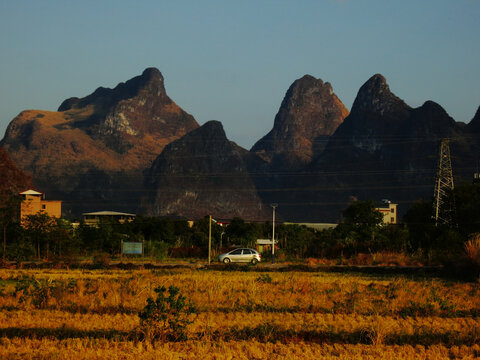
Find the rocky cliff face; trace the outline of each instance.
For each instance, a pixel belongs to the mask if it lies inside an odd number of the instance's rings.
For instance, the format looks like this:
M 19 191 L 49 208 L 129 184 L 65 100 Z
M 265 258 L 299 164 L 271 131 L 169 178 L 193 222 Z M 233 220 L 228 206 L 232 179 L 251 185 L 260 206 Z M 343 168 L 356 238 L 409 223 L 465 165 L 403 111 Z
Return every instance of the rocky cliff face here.
M 168 97 L 165 90 L 163 76 L 157 68 L 148 68 L 139 76 L 118 85 L 113 89 L 99 88 L 92 94 L 82 99 L 72 98 L 65 100 L 60 106 L 58 110 L 67 114 L 75 114 L 79 111 L 85 113 L 86 108 L 93 110 L 92 114 L 78 119 L 74 123 L 75 127 L 81 128 L 94 138 L 101 139 L 119 153 L 126 150 L 112 143 L 112 138 L 118 140 L 120 145 L 124 142 L 127 147 L 132 146 L 135 138 L 143 138 L 147 135 L 157 135 L 164 139 L 175 139 L 199 126 L 193 117 L 185 112 Z
M 175 215 L 181 215 L 195 219 L 209 214 L 217 218 L 232 218 L 236 216 L 252 220 L 263 220 L 269 217 L 269 212 L 265 208 L 257 194 L 256 189 L 249 173 L 249 165 L 252 155 L 245 150 L 227 139 L 221 123 L 217 121 L 210 121 L 199 128 L 166 146 L 162 153 L 157 158 L 145 177 L 145 183 L 149 193 L 144 200 L 143 207 L 147 214 L 156 216 Z
M 330 135 L 332 135 L 349 112 L 334 93 L 331 85 L 309 75 L 306 75 L 293 83 L 288 90 L 283 100 L 275 119 L 273 129 L 253 146 L 251 150 L 271 164 L 273 169 L 280 170 L 296 170 L 309 163 L 315 154 L 321 153 Z
M 145 69 L 143 74 L 117 86 L 113 89 L 99 88 L 92 94 L 83 98 L 70 98 L 62 103 L 57 112 L 31 110 L 22 112 L 11 122 L 1 143 L 17 163 L 20 168 L 32 174 L 35 184 L 50 196 L 63 199 L 67 207 L 77 212 L 104 209 L 131 211 L 136 208 L 141 191 L 142 170 L 149 167 L 154 159 L 163 149 L 165 145 L 199 126 L 193 117 L 184 111 L 167 96 L 162 75 L 156 68 Z

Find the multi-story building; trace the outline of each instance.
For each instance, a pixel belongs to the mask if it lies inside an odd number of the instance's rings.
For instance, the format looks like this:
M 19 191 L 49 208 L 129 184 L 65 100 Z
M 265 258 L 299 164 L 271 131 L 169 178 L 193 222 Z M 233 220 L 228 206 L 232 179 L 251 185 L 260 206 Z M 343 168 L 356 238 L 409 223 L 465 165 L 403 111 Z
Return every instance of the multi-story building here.
M 387 225 L 388 224 L 397 224 L 397 208 L 398 204 L 394 204 L 387 200 L 388 201 L 383 201 L 384 205 L 385 206 L 379 207 L 378 206 L 375 210 L 379 212 L 383 215 L 383 221 L 382 219 L 383 224 Z
M 28 215 L 34 215 L 38 213 L 45 213 L 52 217 L 59 218 L 61 217 L 61 201 L 55 200 L 44 200 L 44 194 L 31 189 L 24 192 L 20 193 L 22 200 L 20 206 L 20 215 L 21 219 Z

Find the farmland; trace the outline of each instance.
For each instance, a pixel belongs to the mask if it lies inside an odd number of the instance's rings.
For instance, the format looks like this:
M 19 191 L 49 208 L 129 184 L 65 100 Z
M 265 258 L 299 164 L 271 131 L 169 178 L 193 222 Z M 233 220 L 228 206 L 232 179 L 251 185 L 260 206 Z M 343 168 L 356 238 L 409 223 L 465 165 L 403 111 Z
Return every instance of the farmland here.
M 439 279 L 396 275 L 337 274 L 321 272 L 273 272 L 243 271 L 242 267 L 221 270 L 171 269 L 106 270 L 76 269 L 0 269 L 0 359 L 66 358 L 113 359 L 160 358 L 170 359 L 199 358 L 209 359 L 318 358 L 385 358 L 400 359 L 423 358 L 480 358 L 480 284 L 476 282 L 465 283 Z M 154 289 L 159 286 L 175 286 L 197 310 L 188 316 L 190 323 L 186 329 L 187 340 L 150 341 L 145 338 L 138 314 L 145 306 L 148 298 L 155 298 Z

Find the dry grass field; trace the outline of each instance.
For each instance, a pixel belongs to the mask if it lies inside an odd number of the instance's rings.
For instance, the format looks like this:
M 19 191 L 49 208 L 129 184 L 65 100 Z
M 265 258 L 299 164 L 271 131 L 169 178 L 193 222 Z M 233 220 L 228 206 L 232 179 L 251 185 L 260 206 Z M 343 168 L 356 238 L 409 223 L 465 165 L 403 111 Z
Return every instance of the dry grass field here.
M 20 270 L 0 269 L 0 359 L 284 359 L 316 359 L 320 358 L 349 359 L 443 359 L 461 358 L 471 359 L 480 357 L 480 284 L 454 282 L 433 278 L 424 279 L 400 276 L 377 276 L 312 272 L 288 272 L 222 271 L 184 269 L 159 270 Z M 188 316 L 191 322 L 186 329 L 187 341 L 148 341 L 143 337 L 138 314 L 145 306 L 149 297 L 155 298 L 154 288 L 161 285 L 177 287 L 198 311 Z

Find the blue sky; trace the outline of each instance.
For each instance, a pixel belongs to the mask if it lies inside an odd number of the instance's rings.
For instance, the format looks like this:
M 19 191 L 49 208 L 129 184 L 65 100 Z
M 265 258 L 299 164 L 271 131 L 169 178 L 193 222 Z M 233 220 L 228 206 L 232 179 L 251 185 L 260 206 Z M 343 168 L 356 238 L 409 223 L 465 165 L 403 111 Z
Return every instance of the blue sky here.
M 272 128 L 275 115 L 286 91 L 294 80 L 307 73 L 328 82 L 349 110 L 359 88 L 372 74 L 381 73 L 386 77 L 392 91 L 414 108 L 429 100 L 437 101 L 457 121 L 469 122 L 480 104 L 480 1 L 476 0 L 341 0 L 187 1 L 120 1 L 66 1 L 0 0 L 0 138 L 11 120 L 21 111 L 27 109 L 56 110 L 64 99 L 74 96 L 84 97 L 100 86 L 112 87 L 141 73 L 146 67 L 155 66 L 163 73 L 168 95 L 202 124 L 211 119 L 222 121 L 229 139 L 248 149 Z

